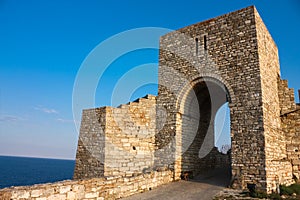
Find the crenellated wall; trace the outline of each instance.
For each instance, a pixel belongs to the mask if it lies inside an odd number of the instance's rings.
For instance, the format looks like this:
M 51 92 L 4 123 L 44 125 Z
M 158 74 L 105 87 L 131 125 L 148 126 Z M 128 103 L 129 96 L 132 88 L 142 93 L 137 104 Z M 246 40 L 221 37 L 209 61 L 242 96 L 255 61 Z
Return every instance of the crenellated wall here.
M 156 124 L 156 97 L 148 94 L 145 98 L 141 98 L 135 101 L 118 107 L 119 108 L 107 107 L 84 110 L 83 112 L 78 145 L 76 159 L 76 165 L 74 175 L 74 179 L 91 178 L 107 176 L 131 176 L 134 174 L 139 174 L 153 170 L 154 158 L 154 148 Z
M 300 179 L 300 105 L 295 103 L 294 90 L 288 87 L 288 83 L 287 80 L 278 80 L 279 92 L 279 96 L 281 112 L 281 124 L 282 130 L 285 135 L 286 149 L 286 160 L 291 163 L 293 176 L 299 181 Z
M 278 79 L 278 92 L 280 108 L 280 114 L 281 116 L 285 114 L 295 110 L 297 105 L 296 106 L 294 94 L 294 89 L 288 87 L 288 81 L 286 80 L 281 80 L 279 76 Z

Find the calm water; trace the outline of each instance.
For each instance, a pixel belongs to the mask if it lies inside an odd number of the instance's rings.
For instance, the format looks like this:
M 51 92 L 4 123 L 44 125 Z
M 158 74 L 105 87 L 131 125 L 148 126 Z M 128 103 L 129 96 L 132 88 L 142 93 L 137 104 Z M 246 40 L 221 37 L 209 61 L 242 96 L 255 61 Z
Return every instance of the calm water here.
M 70 179 L 72 178 L 75 164 L 75 160 L 64 160 L 50 159 L 36 158 L 14 157 L 0 156 L 0 188 L 8 187 L 10 186 L 31 185 L 39 183 L 53 182 L 63 180 Z

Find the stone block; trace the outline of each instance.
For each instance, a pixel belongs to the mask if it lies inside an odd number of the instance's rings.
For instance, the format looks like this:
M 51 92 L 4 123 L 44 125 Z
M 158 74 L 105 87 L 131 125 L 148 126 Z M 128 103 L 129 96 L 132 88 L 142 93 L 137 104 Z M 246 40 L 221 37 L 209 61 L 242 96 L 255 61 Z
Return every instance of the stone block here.
M 43 195 L 44 194 L 44 190 L 42 189 L 38 189 L 36 190 L 32 190 L 30 194 L 31 197 L 39 197 Z
M 63 186 L 59 188 L 59 193 L 61 194 L 66 193 L 70 191 L 71 191 L 71 185 L 67 185 L 69 186 Z
M 93 198 L 97 198 L 99 196 L 99 192 L 95 192 L 93 193 L 87 193 L 85 194 L 85 198 L 89 199 Z
M 25 191 L 21 190 L 22 191 L 15 191 L 12 193 L 12 197 L 10 198 L 14 199 L 18 199 L 16 198 L 23 199 L 21 198 L 25 199 L 28 199 L 30 196 L 30 192 L 29 191 Z

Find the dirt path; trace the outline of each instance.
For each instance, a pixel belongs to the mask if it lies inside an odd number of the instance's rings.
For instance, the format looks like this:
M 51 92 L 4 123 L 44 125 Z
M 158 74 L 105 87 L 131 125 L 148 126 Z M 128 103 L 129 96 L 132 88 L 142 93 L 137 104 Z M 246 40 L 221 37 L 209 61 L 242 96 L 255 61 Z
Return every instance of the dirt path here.
M 130 197 L 124 198 L 121 200 L 212 200 L 215 195 L 224 188 L 228 185 L 229 175 L 223 170 L 216 170 L 213 172 L 209 172 L 204 175 L 198 177 L 191 181 L 180 181 L 161 186 L 150 191 L 143 193 L 134 195 Z

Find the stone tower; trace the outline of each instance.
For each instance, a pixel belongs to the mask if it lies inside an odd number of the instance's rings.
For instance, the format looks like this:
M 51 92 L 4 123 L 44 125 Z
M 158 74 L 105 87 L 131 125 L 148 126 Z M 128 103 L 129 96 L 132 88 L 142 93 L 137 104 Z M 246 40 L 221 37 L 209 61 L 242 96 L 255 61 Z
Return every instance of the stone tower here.
M 158 164 L 170 163 L 170 160 L 175 160 L 174 164 L 175 176 L 179 176 L 182 170 L 199 170 L 206 165 L 199 167 L 200 159 L 199 145 L 203 146 L 205 152 L 213 147 L 213 124 L 216 112 L 221 105 L 228 101 L 230 110 L 232 147 L 231 154 L 232 177 L 234 186 L 246 187 L 246 183 L 253 183 L 262 188 L 274 189 L 278 183 L 289 183 L 292 178 L 291 174 L 292 168 L 291 163 L 285 161 L 286 154 L 284 134 L 281 130 L 280 114 L 281 108 L 278 92 L 279 88 L 278 82 L 280 73 L 277 47 L 254 6 L 189 26 L 163 36 L 160 43 L 159 90 L 157 101 L 158 107 L 166 109 L 168 116 L 165 126 L 158 132 L 156 144 L 164 152 L 157 151 Z M 165 145 L 169 145 L 170 152 L 165 153 Z M 190 138 L 199 138 L 196 142 Z
M 214 145 L 214 126 L 216 113 L 221 106 L 227 102 L 230 110 L 231 128 L 231 148 L 230 165 L 232 184 L 234 188 L 245 188 L 248 184 L 255 184 L 260 188 L 269 192 L 276 189 L 279 184 L 289 184 L 293 182 L 293 176 L 299 172 L 299 154 L 300 142 L 290 142 L 285 138 L 292 138 L 296 141 L 300 141 L 297 137 L 299 133 L 300 119 L 299 108 L 294 101 L 293 90 L 289 89 L 286 81 L 280 80 L 280 71 L 277 47 L 254 6 L 251 6 L 238 11 L 195 24 L 164 35 L 160 40 L 159 67 L 159 85 L 157 97 L 149 96 L 132 103 L 115 108 L 108 107 L 86 110 L 83 113 L 76 159 L 76 166 L 74 178 L 84 178 L 121 175 L 126 176 L 158 169 L 170 169 L 174 171 L 174 179 L 179 179 L 183 172 L 187 171 L 196 174 L 215 167 L 225 160 L 217 156 Z M 296 121 L 292 128 L 288 126 L 292 122 Z

